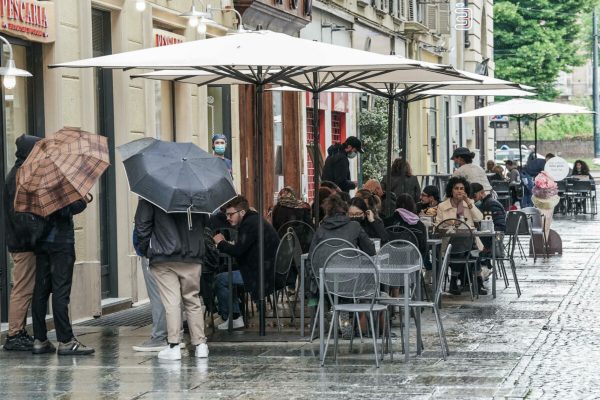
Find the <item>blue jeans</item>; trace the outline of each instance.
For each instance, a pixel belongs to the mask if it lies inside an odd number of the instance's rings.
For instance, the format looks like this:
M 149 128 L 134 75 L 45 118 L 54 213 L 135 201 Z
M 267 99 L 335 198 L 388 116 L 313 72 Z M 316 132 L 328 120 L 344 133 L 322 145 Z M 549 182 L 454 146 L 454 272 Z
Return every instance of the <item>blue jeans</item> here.
M 218 304 L 218 312 L 223 320 L 227 320 L 229 315 L 228 300 L 230 295 L 228 285 L 228 271 L 217 275 L 215 279 L 216 292 Z M 242 276 L 239 270 L 232 271 L 232 281 L 233 285 L 244 285 Z M 233 302 L 233 314 L 240 314 L 239 299 L 234 297 Z
M 151 337 L 152 339 L 165 340 L 167 339 L 167 329 L 165 309 L 160 296 L 155 279 L 149 270 L 149 260 L 142 256 L 142 269 L 144 278 L 151 307 L 152 319 L 152 328 Z

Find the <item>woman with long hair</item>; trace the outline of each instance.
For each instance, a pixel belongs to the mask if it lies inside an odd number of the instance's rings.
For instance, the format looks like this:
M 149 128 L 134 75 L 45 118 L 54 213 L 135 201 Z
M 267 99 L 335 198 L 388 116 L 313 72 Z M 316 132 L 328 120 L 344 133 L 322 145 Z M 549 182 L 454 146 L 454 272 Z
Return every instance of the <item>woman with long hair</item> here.
M 581 160 L 576 160 L 574 163 L 572 170 L 572 176 L 578 179 L 588 179 L 593 182 L 593 178 L 590 172 L 589 167 L 585 161 Z
M 405 193 L 411 196 L 415 202 L 418 201 L 421 191 L 421 189 L 417 177 L 413 175 L 410 164 L 405 160 L 401 158 L 397 158 L 393 163 L 391 169 L 391 186 L 390 190 L 395 194 L 396 198 L 401 194 Z M 387 176 L 385 176 L 383 182 L 382 187 L 386 192 Z
M 388 234 L 385 229 L 383 221 L 377 216 L 377 214 L 370 209 L 364 199 L 359 197 L 355 197 L 350 200 L 348 214 L 351 220 L 359 222 L 367 234 L 371 238 L 379 238 L 383 244 L 389 240 Z

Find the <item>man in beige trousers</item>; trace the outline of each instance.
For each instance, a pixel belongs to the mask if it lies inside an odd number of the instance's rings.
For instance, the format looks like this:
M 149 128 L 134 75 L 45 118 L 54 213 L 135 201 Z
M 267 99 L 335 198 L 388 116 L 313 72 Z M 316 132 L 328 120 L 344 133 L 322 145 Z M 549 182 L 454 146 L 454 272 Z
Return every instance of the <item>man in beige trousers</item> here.
M 36 258 L 33 252 L 35 243 L 33 239 L 23 230 L 22 221 L 18 221 L 14 209 L 14 200 L 16 189 L 16 173 L 40 138 L 24 134 L 16 139 L 16 161 L 6 178 L 4 190 L 4 203 L 7 245 L 13 264 L 13 276 L 8 318 L 9 326 L 8 334 L 3 348 L 7 350 L 22 351 L 31 351 L 33 346 L 33 339 L 25 330 L 27 313 L 32 300 L 35 281 L 36 263 Z
M 175 360 L 181 359 L 181 303 L 186 314 L 192 343 L 195 347 L 195 356 L 199 358 L 207 358 L 209 353 L 204 332 L 204 317 L 199 294 L 200 288 L 201 264 L 205 249 L 203 236 L 206 216 L 192 213 L 190 226 L 187 213 L 167 213 L 145 200 L 140 198 L 135 217 L 135 229 L 138 240 L 140 252 L 149 259 L 150 270 L 155 279 L 166 313 L 168 345 L 157 354 L 160 359 Z

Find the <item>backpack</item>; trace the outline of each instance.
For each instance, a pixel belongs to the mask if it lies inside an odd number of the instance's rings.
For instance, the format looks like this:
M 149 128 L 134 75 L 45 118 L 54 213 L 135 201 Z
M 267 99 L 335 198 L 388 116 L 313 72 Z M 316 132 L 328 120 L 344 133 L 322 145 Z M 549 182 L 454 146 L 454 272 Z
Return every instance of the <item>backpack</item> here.
M 12 216 L 12 218 L 14 233 L 18 240 L 32 247 L 33 247 L 41 240 L 47 237 L 50 232 L 52 225 L 49 219 L 29 212 L 15 212 Z

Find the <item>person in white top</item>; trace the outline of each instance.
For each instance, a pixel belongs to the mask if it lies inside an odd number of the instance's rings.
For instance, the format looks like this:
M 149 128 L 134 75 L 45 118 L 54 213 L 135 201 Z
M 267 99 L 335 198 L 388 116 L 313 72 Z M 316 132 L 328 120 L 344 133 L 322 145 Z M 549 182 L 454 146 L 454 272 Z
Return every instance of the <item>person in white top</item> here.
M 475 157 L 475 153 L 471 152 L 467 147 L 460 147 L 455 149 L 451 158 L 454 162 L 456 168 L 452 176 L 462 176 L 470 183 L 477 183 L 481 184 L 486 192 L 490 192 L 492 188 L 486 174 L 484 169 L 480 166 L 476 164 L 473 164 L 473 158 Z

